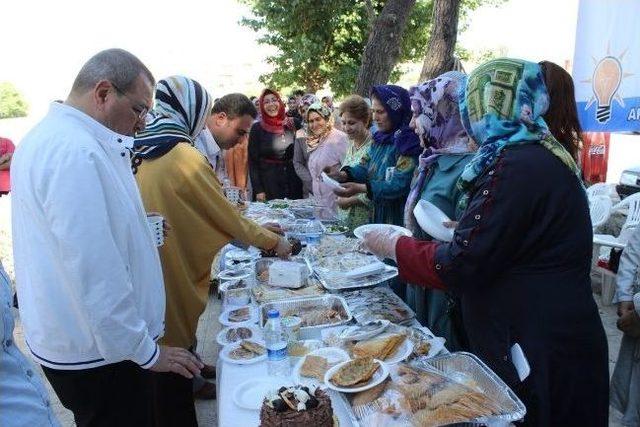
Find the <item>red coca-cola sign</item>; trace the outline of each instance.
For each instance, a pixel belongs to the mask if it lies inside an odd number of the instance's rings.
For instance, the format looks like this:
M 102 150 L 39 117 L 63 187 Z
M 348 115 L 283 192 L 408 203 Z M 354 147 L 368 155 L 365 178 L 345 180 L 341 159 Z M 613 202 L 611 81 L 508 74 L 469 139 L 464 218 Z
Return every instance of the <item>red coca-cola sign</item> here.
M 598 132 L 586 132 L 582 134 L 583 148 L 581 158 L 582 167 L 584 179 L 589 184 L 606 181 L 610 137 L 610 133 Z

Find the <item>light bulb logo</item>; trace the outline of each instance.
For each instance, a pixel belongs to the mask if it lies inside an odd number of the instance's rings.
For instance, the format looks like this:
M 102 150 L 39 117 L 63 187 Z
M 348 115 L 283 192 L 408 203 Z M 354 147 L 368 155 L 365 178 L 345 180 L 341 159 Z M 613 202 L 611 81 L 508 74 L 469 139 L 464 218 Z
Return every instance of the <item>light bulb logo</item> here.
M 595 112 L 595 116 L 598 123 L 605 124 L 611 119 L 613 100 L 617 101 L 620 106 L 624 108 L 624 101 L 619 90 L 623 79 L 634 74 L 623 72 L 623 66 L 622 61 L 627 49 L 617 56 L 610 55 L 610 50 L 608 46 L 606 55 L 598 61 L 592 57 L 594 69 L 591 79 L 581 81 L 584 83 L 591 83 L 593 95 L 588 101 L 584 109 L 587 110 L 597 101 L 597 107 Z
M 614 96 L 619 89 L 622 78 L 622 67 L 620 62 L 617 58 L 610 56 L 606 56 L 598 62 L 595 68 L 592 80 L 593 91 L 596 97 L 597 101 L 596 120 L 601 123 L 607 123 L 611 116 L 611 104 Z

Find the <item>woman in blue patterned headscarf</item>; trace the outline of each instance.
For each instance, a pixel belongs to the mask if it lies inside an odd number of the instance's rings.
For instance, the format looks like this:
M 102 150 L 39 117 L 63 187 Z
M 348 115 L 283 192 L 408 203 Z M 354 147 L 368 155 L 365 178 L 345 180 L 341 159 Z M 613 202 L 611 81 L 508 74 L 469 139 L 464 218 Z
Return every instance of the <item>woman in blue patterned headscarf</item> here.
M 461 106 L 461 117 L 469 134 L 479 145 L 479 150 L 462 174 L 461 185 L 468 193 L 468 202 L 455 231 L 453 242 L 445 243 L 371 233 L 365 237 L 365 245 L 378 256 L 396 258 L 401 280 L 454 292 L 461 300 L 464 325 L 471 349 L 515 391 L 527 407 L 524 425 L 547 426 L 606 426 L 608 422 L 608 363 L 607 340 L 592 293 L 590 279 L 592 233 L 588 202 L 571 155 L 550 133 L 542 117 L 548 109 L 549 98 L 539 64 L 503 58 L 487 62 L 470 74 Z M 518 343 L 531 367 L 528 377 L 517 370 L 513 357 L 518 354 Z
M 341 172 L 332 171 L 335 178 L 342 182 L 349 181 L 344 184 L 345 190 L 334 190 L 340 197 L 349 197 L 359 193 L 366 193 L 373 204 L 373 223 L 403 225 L 404 206 L 409 190 L 418 155 L 422 150 L 418 137 L 409 125 L 411 120 L 411 104 L 408 91 L 400 86 L 392 85 L 377 85 L 371 91 L 373 117 L 379 128 L 373 135 L 373 143 L 359 165 L 354 167 L 344 167 Z
M 413 114 L 411 125 L 421 140 L 424 150 L 419 159 L 418 173 L 413 181 L 410 193 L 405 206 L 405 227 L 409 228 L 417 238 L 424 240 L 432 240 L 417 224 L 413 211 L 419 200 L 427 200 L 435 205 L 454 221 L 457 219 L 456 207 L 462 193 L 456 184 L 467 163 L 473 158 L 477 146 L 466 132 L 461 121 L 459 110 L 459 103 L 464 94 L 466 76 L 459 72 L 449 72 L 411 88 L 410 92 Z M 459 302 L 451 295 L 442 291 L 409 284 L 407 290 L 407 303 L 416 311 L 416 317 L 422 324 L 427 326 L 437 335 L 446 338 L 448 349 L 452 351 L 467 350 L 467 345 L 459 311 Z

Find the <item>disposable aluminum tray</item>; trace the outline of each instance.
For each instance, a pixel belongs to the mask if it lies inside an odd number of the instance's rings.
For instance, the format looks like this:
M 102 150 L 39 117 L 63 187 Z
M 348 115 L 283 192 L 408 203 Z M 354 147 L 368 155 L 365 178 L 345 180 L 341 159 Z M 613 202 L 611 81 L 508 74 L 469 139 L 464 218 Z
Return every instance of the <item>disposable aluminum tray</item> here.
M 351 321 L 353 317 L 346 302 L 343 298 L 336 295 L 326 295 L 318 297 L 302 298 L 292 300 L 283 300 L 270 302 L 260 305 L 261 322 L 261 326 L 265 325 L 267 317 L 267 312 L 271 309 L 275 309 L 279 311 L 281 316 L 301 314 L 305 309 L 316 308 L 320 308 L 333 309 L 339 312 L 343 319 L 334 323 L 328 323 L 311 326 L 307 326 L 301 327 L 301 333 L 307 335 L 320 335 L 320 330 L 325 327 L 345 324 Z
M 276 301 L 315 297 L 324 295 L 326 292 L 319 282 L 316 277 L 310 277 L 308 286 L 298 289 L 277 288 L 264 284 L 257 284 L 252 290 L 254 297 L 258 304 Z
M 416 368 L 426 368 L 433 367 L 454 379 L 465 380 L 469 379 L 483 392 L 493 398 L 501 407 L 503 411 L 501 415 L 480 418 L 472 420 L 468 423 L 456 425 L 467 425 L 472 426 L 485 424 L 498 421 L 505 422 L 512 422 L 522 419 L 526 413 L 526 408 L 522 402 L 508 386 L 489 368 L 475 355 L 465 352 L 458 352 L 427 359 L 421 358 L 412 363 Z
M 342 294 L 348 305 L 356 322 L 360 324 L 365 324 L 371 321 L 382 319 L 390 320 L 390 322 L 402 325 L 407 325 L 415 321 L 415 314 L 413 310 L 387 286 L 385 285 L 369 289 L 363 289 L 346 292 Z
M 364 288 L 378 285 L 388 280 L 395 278 L 398 274 L 398 268 L 386 265 L 384 271 L 376 274 L 358 278 L 350 279 L 341 274 L 321 272 L 314 268 L 314 270 L 320 282 L 324 288 L 330 291 L 340 291 L 348 289 Z
M 262 280 L 262 275 L 264 272 L 269 270 L 270 265 L 274 262 L 279 260 L 279 258 L 265 257 L 257 260 L 254 265 L 254 271 L 256 283 L 262 285 L 269 285 L 269 280 Z M 309 279 L 311 275 L 309 268 L 309 265 L 304 258 L 300 257 L 293 257 L 289 260 L 304 264 L 307 268 L 306 277 L 303 279 L 302 284 L 297 288 L 302 288 L 309 285 Z M 293 289 L 295 287 L 288 287 L 289 289 Z

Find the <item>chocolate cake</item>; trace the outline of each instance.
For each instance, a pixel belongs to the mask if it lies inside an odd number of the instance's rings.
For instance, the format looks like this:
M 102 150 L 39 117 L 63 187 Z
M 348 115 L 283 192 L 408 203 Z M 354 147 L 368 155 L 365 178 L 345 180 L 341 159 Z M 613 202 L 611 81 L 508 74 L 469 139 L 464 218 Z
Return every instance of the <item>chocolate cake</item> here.
M 334 427 L 334 416 L 330 398 L 326 392 L 315 387 L 297 386 L 283 387 L 266 397 L 263 403 L 260 415 L 261 427 Z

